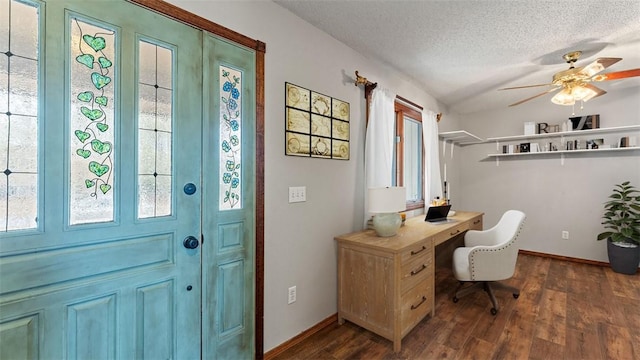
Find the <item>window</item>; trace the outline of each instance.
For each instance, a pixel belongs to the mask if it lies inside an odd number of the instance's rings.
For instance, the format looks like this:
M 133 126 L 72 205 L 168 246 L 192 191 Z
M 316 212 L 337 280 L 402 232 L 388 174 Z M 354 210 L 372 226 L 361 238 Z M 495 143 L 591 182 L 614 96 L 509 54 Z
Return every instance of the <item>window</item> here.
M 396 135 L 396 141 L 394 161 L 394 186 L 404 186 L 406 189 L 407 201 L 407 211 L 424 207 L 424 173 L 423 169 L 424 163 L 424 152 L 422 130 L 422 116 L 419 111 L 400 102 L 396 101 L 395 105 L 396 119 L 395 123 Z
M 40 9 L 37 5 L 15 1 L 1 1 L 0 6 L 0 156 L 2 178 L 0 182 L 0 232 L 33 229 L 38 228 L 38 201 L 39 197 L 38 170 L 41 165 L 38 161 L 38 139 L 40 123 L 39 118 L 40 109 L 38 104 L 40 84 L 40 65 Z

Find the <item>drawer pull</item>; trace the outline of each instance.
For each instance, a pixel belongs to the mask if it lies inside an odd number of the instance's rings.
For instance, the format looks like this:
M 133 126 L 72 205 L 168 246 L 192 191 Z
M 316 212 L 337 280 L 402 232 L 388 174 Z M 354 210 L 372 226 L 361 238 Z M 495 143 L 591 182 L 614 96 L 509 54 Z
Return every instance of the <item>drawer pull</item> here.
M 412 249 L 411 254 L 412 256 L 418 254 L 423 251 L 427 249 L 426 248 L 425 246 L 421 246 L 423 247 L 419 250 L 417 251 L 413 251 Z
M 427 265 L 426 264 L 422 264 L 422 267 L 420 269 L 411 271 L 411 276 L 413 276 L 421 272 L 425 269 L 426 269 Z
M 481 222 L 481 220 L 476 220 L 472 223 L 475 225 Z
M 461 232 L 460 231 L 459 229 L 454 232 L 450 232 L 451 237 L 452 236 L 457 234 Z
M 425 296 L 422 296 L 422 298 L 420 302 L 416 305 L 412 305 L 411 308 L 411 310 L 414 310 L 421 306 L 427 299 Z

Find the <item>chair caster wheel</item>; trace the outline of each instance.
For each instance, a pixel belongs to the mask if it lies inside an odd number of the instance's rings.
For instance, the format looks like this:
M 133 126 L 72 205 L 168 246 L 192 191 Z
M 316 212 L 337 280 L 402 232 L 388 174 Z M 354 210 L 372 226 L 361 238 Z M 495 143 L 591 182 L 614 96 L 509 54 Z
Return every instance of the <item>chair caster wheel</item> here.
M 498 310 L 495 308 L 491 308 L 491 311 L 490 309 L 491 314 L 495 316 L 497 314 Z
M 519 294 L 513 294 L 513 296 L 516 300 L 517 299 L 519 298 Z
M 454 296 L 453 298 L 453 302 L 456 303 L 460 300 L 458 298 Z

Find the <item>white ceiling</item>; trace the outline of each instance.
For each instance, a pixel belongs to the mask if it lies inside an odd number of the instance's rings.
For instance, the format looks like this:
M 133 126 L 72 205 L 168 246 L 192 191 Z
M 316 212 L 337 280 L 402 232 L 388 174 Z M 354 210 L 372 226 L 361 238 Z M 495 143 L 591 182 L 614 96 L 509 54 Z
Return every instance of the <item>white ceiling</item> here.
M 583 67 L 599 57 L 620 57 L 624 59 L 601 73 L 640 68 L 640 0 L 627 1 L 597 0 L 512 1 L 502 0 L 427 0 L 419 1 L 397 0 L 376 1 L 286 0 L 273 0 L 277 3 L 365 56 L 385 63 L 413 78 L 419 86 L 454 111 L 463 114 L 503 107 L 542 92 L 545 87 L 502 91 L 496 89 L 504 87 L 550 83 L 554 73 L 569 68 L 561 56 L 569 51 L 580 50 L 584 53 L 576 65 Z M 592 101 L 612 96 L 622 88 L 640 88 L 640 77 L 611 81 L 594 84 L 609 93 Z M 530 101 L 550 102 L 551 94 Z

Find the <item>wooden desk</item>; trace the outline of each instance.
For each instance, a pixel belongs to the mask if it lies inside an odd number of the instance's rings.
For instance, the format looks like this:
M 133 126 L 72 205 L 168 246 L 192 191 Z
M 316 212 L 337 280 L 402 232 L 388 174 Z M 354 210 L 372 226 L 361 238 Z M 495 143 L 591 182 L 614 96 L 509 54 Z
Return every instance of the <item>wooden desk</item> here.
M 407 334 L 429 313 L 434 317 L 434 247 L 471 229 L 481 230 L 483 213 L 457 211 L 453 222 L 435 225 L 424 221 L 424 215 L 408 219 L 396 236 L 386 238 L 378 237 L 372 229 L 335 237 L 338 243 L 338 324 L 343 324 L 346 319 L 392 341 L 394 351 L 401 351 L 401 339 Z

